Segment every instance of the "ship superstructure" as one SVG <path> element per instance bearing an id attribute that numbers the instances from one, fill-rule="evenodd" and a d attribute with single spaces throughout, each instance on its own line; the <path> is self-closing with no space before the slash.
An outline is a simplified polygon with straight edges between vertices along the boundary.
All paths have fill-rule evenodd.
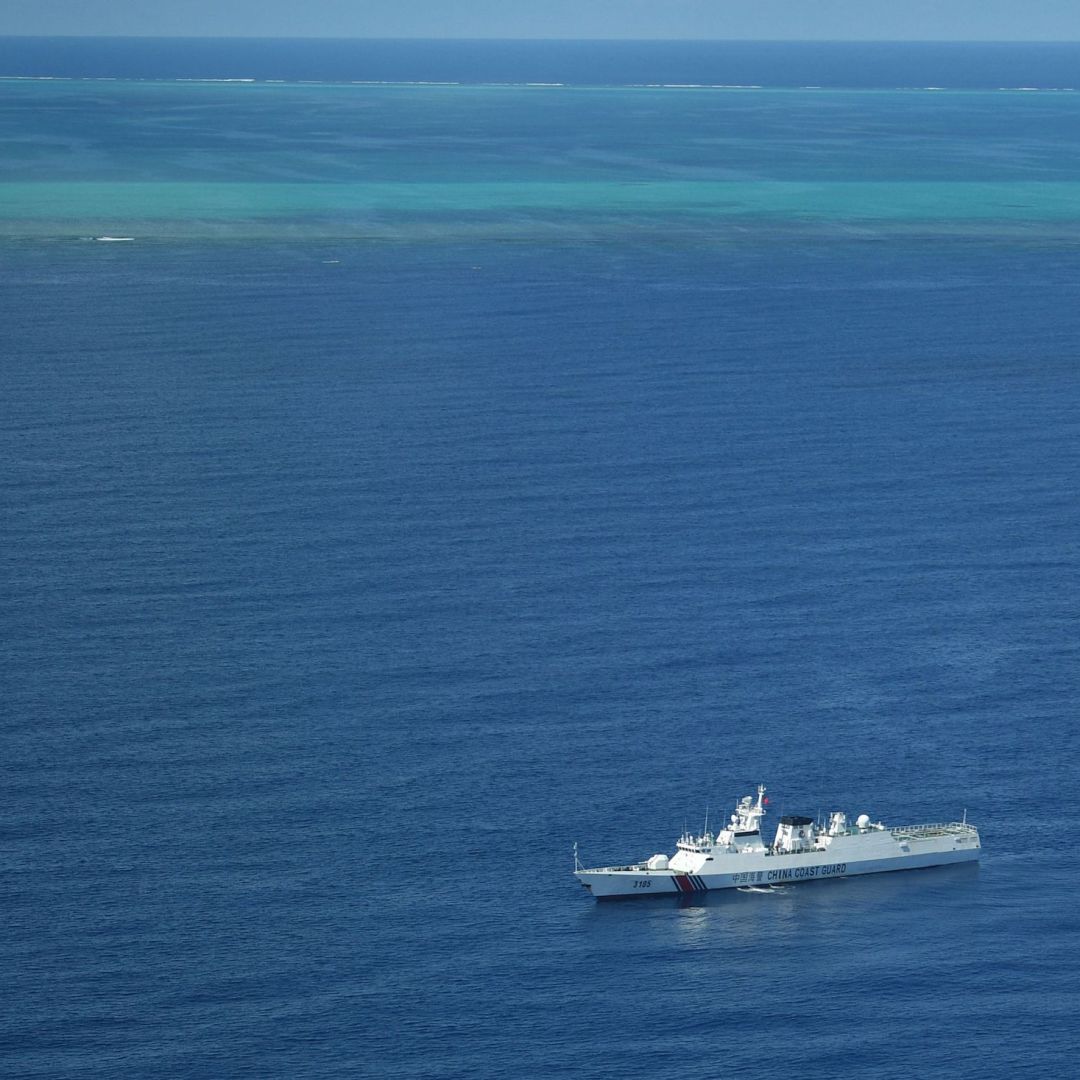
<path id="1" fill-rule="evenodd" d="M 977 828 L 965 821 L 911 826 L 889 827 L 861 813 L 852 824 L 843 812 L 833 812 L 824 822 L 793 814 L 780 817 L 772 843 L 765 844 L 760 826 L 766 812 L 765 785 L 758 785 L 756 802 L 751 794 L 739 800 L 727 826 L 714 834 L 706 827 L 700 835 L 684 833 L 677 842 L 674 855 L 658 854 L 630 865 L 584 868 L 575 856 L 575 876 L 596 897 L 699 892 L 716 889 L 774 885 L 978 860 L 982 846 Z"/>

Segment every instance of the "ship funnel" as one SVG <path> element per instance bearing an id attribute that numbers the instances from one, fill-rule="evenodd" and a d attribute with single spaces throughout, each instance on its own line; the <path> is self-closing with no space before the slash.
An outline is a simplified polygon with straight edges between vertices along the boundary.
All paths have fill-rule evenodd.
<path id="1" fill-rule="evenodd" d="M 815 826 L 812 818 L 796 815 L 785 815 L 779 819 L 777 830 L 774 842 L 774 850 L 778 852 L 791 853 L 810 850 L 813 845 L 815 834 Z"/>

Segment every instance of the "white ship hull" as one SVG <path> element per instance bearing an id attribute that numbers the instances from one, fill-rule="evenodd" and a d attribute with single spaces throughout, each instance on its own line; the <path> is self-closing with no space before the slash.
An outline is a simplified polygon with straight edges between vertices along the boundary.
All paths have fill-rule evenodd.
<path id="1" fill-rule="evenodd" d="M 749 864 L 731 872 L 696 874 L 677 874 L 671 871 L 659 871 L 606 868 L 578 871 L 576 877 L 598 898 L 656 893 L 690 893 L 757 885 L 789 884 L 833 878 L 928 867 L 974 861 L 979 858 L 979 849 L 931 851 L 869 860 L 853 860 L 837 863 L 832 859 L 816 859 L 805 856 L 763 856 L 739 861 Z"/>
<path id="2" fill-rule="evenodd" d="M 752 886 L 763 887 L 976 861 L 982 852 L 978 830 L 965 822 L 887 828 L 881 824 L 869 825 L 864 817 L 857 828 L 838 827 L 831 832 L 804 828 L 799 834 L 803 850 L 782 851 L 779 831 L 777 843 L 767 848 L 758 839 L 750 839 L 741 847 L 735 842 L 720 843 L 710 835 L 694 839 L 684 836 L 679 852 L 670 861 L 661 856 L 631 865 L 576 869 L 575 876 L 596 898 L 673 893 L 692 893 Z M 789 834 L 808 819 L 782 819 L 795 822 L 795 826 L 781 826 Z M 724 834 L 724 840 L 748 835 L 740 833 Z"/>

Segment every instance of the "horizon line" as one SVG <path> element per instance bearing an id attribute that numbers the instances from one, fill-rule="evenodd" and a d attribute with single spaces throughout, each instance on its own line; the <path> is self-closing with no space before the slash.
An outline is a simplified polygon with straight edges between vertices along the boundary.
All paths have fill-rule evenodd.
<path id="1" fill-rule="evenodd" d="M 467 42 L 472 43 L 527 43 L 531 42 L 616 44 L 621 43 L 652 44 L 656 43 L 715 44 L 723 43 L 808 45 L 823 44 L 848 45 L 910 44 L 929 45 L 1078 45 L 1080 39 L 1008 38 L 849 38 L 671 37 L 503 37 L 447 36 L 433 37 L 417 35 L 391 36 L 284 34 L 262 35 L 220 34 L 54 34 L 0 32 L 0 39 L 85 41 L 108 40 L 259 41 Z"/>

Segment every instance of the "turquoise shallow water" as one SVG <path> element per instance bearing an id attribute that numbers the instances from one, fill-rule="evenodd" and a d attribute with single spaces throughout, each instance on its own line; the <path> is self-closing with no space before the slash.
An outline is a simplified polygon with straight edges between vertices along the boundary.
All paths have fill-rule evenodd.
<path id="1" fill-rule="evenodd" d="M 0 82 L 0 129 L 7 152 L 0 168 L 0 235 L 56 237 L 121 233 L 147 237 L 329 236 L 383 238 L 610 239 L 644 233 L 683 239 L 856 229 L 877 234 L 1056 235 L 1072 237 L 1080 227 L 1080 95 L 984 92 L 368 86 L 42 81 Z"/>

